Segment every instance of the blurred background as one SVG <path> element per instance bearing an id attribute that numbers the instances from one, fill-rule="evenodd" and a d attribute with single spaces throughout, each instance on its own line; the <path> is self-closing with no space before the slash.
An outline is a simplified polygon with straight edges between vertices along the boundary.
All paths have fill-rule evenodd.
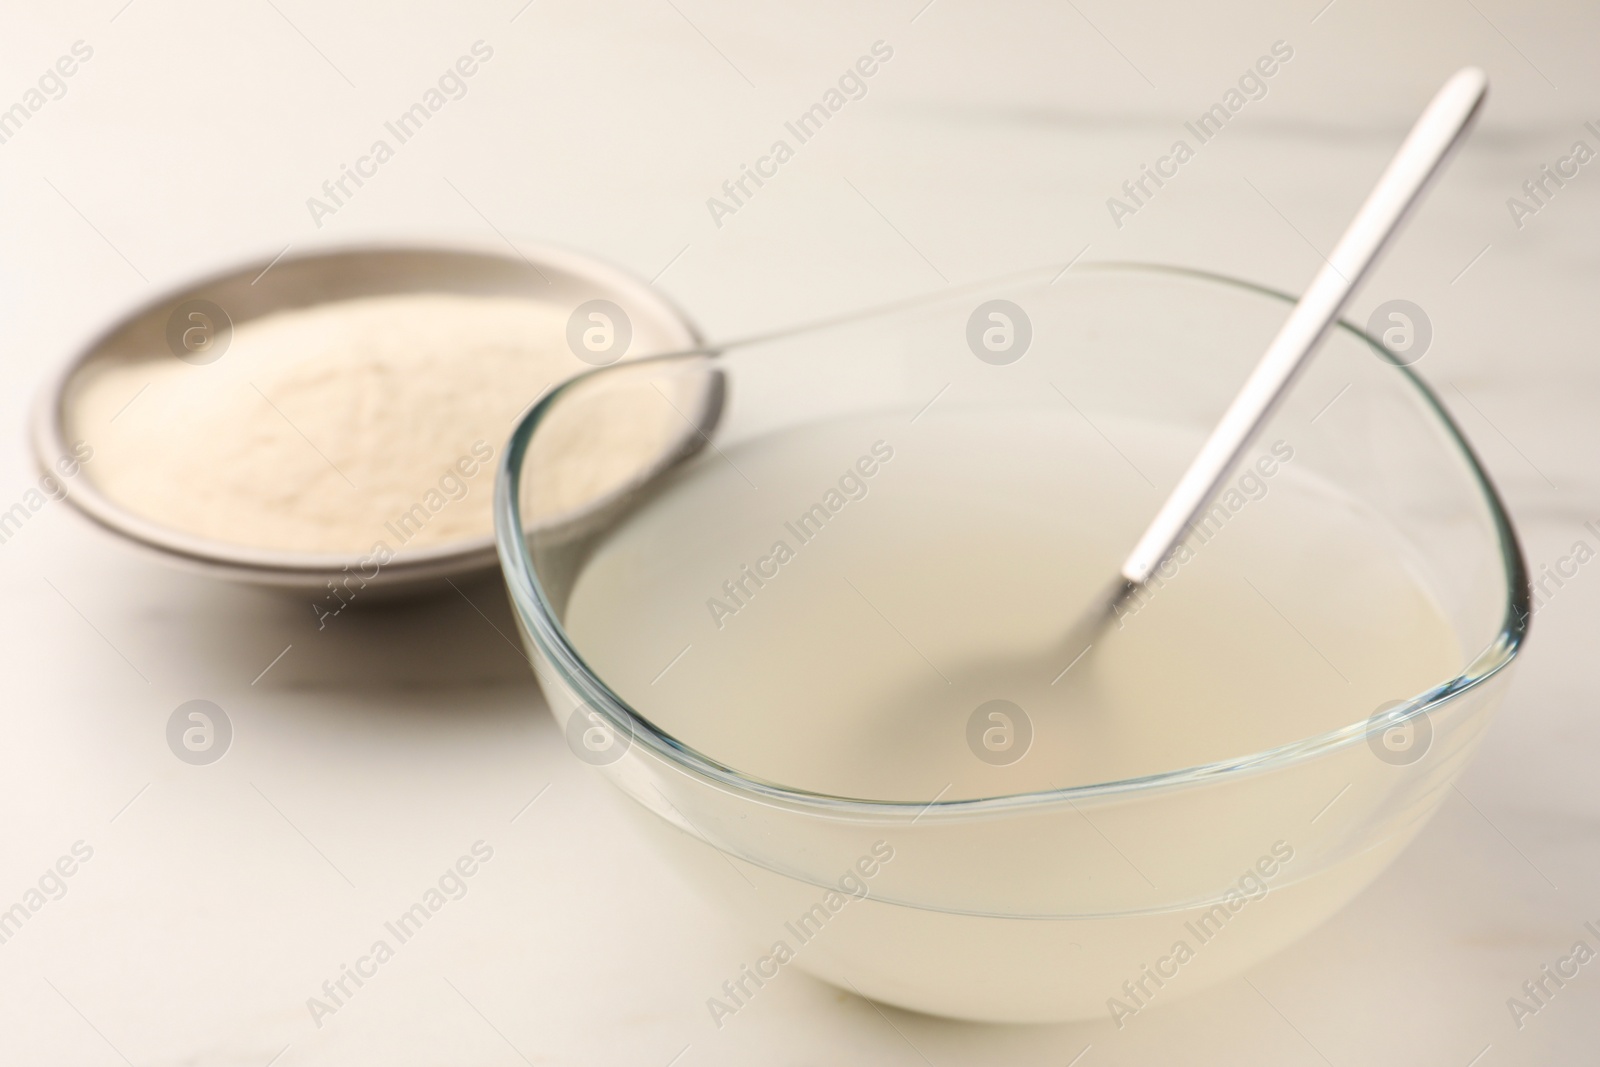
<path id="1" fill-rule="evenodd" d="M 1585 164 L 1537 205 L 1521 187 L 1583 143 L 1600 153 L 1600 8 L 1570 2 L 1305 0 L 1292 3 L 927 2 L 779 5 L 700 0 L 422 4 L 107 0 L 0 14 L 0 111 L 80 42 L 93 53 L 27 121 L 0 126 L 0 303 L 0 498 L 11 503 L 35 481 L 23 434 L 33 396 L 48 373 L 111 318 L 204 270 L 378 237 L 566 244 L 653 280 L 713 338 L 729 339 L 1041 265 L 1126 258 L 1192 265 L 1295 291 L 1305 286 L 1431 92 L 1461 64 L 1489 70 L 1492 96 L 1475 134 L 1352 308 L 1354 322 L 1387 299 L 1413 300 L 1432 320 L 1433 345 L 1419 365 L 1478 447 L 1518 521 L 1532 569 L 1567 555 L 1600 515 L 1596 360 L 1600 164 Z M 0 762 L 0 908 L 11 904 L 80 840 L 92 852 L 56 899 L 0 945 L 0 1060 L 70 1064 L 628 1063 L 1117 1064 L 1540 1064 L 1584 1061 L 1600 1032 L 1600 967 L 1586 967 L 1519 1028 L 1506 1002 L 1600 923 L 1600 739 L 1592 665 L 1600 571 L 1582 570 L 1542 607 L 1520 672 L 1482 755 L 1428 829 L 1376 885 L 1325 927 L 1241 980 L 1141 1016 L 1137 1026 L 978 1027 L 880 1009 L 794 972 L 719 1030 L 703 1002 L 748 956 L 747 947 L 632 834 L 611 791 L 567 754 L 522 658 L 498 582 L 319 629 L 305 604 L 167 571 L 51 504 L 0 545 L 6 692 Z M 305 1002 L 478 840 L 494 849 L 467 892 L 332 1017 L 313 1023 Z M 436 116 L 331 215 L 307 206 L 477 41 L 493 55 Z M 1115 218 L 1106 203 L 1160 155 L 1276 44 L 1293 53 L 1240 112 L 1134 212 Z M 731 214 L 709 205 L 873 44 L 893 49 L 866 87 Z M 174 760 L 163 734 L 173 708 L 194 698 L 225 707 L 235 732 L 227 758 L 202 768 Z"/>

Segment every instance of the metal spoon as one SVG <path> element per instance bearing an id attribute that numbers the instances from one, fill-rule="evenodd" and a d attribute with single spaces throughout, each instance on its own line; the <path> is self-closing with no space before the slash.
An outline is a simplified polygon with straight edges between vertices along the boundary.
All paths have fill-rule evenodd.
<path id="1" fill-rule="evenodd" d="M 1453 74 L 1430 102 L 1332 252 L 1191 464 L 1123 564 L 1120 573 L 1069 632 L 1065 653 L 1076 662 L 1094 643 L 1103 627 L 1177 550 L 1300 371 L 1330 331 L 1353 294 L 1470 127 L 1487 93 L 1487 77 L 1481 69 L 1469 66 Z"/>

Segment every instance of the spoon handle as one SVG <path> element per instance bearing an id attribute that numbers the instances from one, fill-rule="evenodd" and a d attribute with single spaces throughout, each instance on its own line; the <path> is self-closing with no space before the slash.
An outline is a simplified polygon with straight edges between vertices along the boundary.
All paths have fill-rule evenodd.
<path id="1" fill-rule="evenodd" d="M 1455 73 L 1434 97 L 1243 386 L 1122 567 L 1122 579 L 1136 585 L 1144 583 L 1179 546 L 1307 360 L 1330 331 L 1347 302 L 1470 126 L 1487 94 L 1487 77 L 1481 69 L 1469 67 Z"/>

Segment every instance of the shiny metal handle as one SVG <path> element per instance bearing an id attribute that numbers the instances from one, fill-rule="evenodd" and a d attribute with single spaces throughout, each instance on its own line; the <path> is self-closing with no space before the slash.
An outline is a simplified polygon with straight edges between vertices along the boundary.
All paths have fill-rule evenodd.
<path id="1" fill-rule="evenodd" d="M 1176 550 L 1305 363 L 1326 336 L 1354 292 L 1465 133 L 1482 105 L 1488 87 L 1486 75 L 1479 68 L 1465 68 L 1453 75 L 1430 102 L 1326 262 L 1307 289 L 1215 429 L 1122 567 L 1125 581 L 1141 585 Z"/>

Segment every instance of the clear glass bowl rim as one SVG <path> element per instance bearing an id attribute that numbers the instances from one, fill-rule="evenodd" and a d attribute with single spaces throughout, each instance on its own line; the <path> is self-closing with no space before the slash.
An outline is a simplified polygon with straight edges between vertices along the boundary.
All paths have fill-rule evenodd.
<path id="1" fill-rule="evenodd" d="M 703 782 L 760 803 L 831 817 L 885 818 L 966 816 L 1068 805 L 1084 799 L 1197 787 L 1248 774 L 1278 770 L 1356 744 L 1456 699 L 1483 684 L 1510 665 L 1526 640 L 1531 614 L 1531 590 L 1525 559 L 1505 505 L 1475 452 L 1436 394 L 1411 367 L 1397 362 L 1383 345 L 1352 323 L 1341 319 L 1337 328 L 1366 342 L 1375 355 L 1394 366 L 1432 412 L 1472 474 L 1494 527 L 1508 595 L 1499 632 L 1456 677 L 1420 692 L 1389 711 L 1381 723 L 1368 719 L 1254 754 L 1141 776 L 1037 792 L 948 800 L 869 800 L 808 791 L 748 776 L 674 739 L 636 711 L 591 670 L 568 639 L 541 585 L 522 532 L 519 486 L 527 448 L 543 417 L 572 387 L 618 368 L 702 356 L 714 359 L 726 351 L 774 339 L 827 330 L 843 324 L 947 300 L 965 290 L 982 290 L 1035 275 L 1056 275 L 1057 266 L 945 290 L 771 334 L 616 363 L 582 373 L 550 391 L 521 417 L 502 453 L 495 485 L 494 516 L 496 545 L 510 596 L 521 625 L 565 684 L 631 744 L 640 744 L 675 768 Z M 1141 272 L 1194 279 L 1281 301 L 1288 310 L 1299 298 L 1272 288 L 1195 268 L 1131 261 L 1104 261 L 1069 265 L 1076 273 Z"/>

